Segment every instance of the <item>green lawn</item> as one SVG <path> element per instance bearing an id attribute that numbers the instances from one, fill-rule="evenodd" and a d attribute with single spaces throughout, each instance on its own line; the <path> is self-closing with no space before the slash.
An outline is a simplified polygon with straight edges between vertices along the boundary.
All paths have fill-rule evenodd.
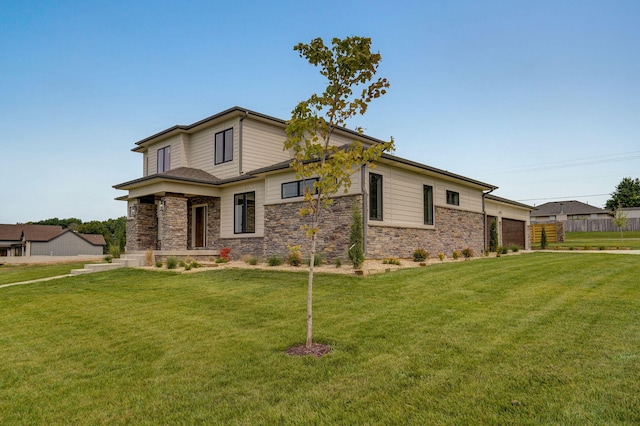
<path id="1" fill-rule="evenodd" d="M 96 262 L 85 261 L 83 262 L 67 262 L 43 265 L 31 265 L 27 264 L 19 265 L 0 265 L 0 285 L 17 282 L 27 281 L 44 278 L 69 274 L 72 269 L 82 269 L 85 264 Z"/>
<path id="2" fill-rule="evenodd" d="M 640 231 L 628 231 L 623 233 L 623 238 L 621 238 L 620 232 L 567 232 L 565 235 L 565 242 L 559 243 L 550 243 L 549 247 L 554 248 L 554 247 L 597 250 L 600 249 L 640 249 Z"/>
<path id="3" fill-rule="evenodd" d="M 167 272 L 126 269 L 0 289 L 0 424 L 576 424 L 640 424 L 640 257 L 629 255 L 536 253 L 429 266 L 363 278 L 331 275 L 317 276 L 315 291 L 315 340 L 330 344 L 334 352 L 322 358 L 290 357 L 283 350 L 305 340 L 306 274 L 269 271 L 223 270 L 181 275 Z"/>

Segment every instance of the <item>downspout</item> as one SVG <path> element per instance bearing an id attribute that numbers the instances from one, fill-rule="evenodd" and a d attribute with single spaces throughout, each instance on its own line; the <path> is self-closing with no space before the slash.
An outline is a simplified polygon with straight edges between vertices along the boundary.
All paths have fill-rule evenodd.
<path id="1" fill-rule="evenodd" d="M 249 112 L 245 110 L 245 112 L 244 116 L 240 118 L 239 123 L 238 149 L 238 159 L 239 175 L 243 174 L 242 160 L 243 144 L 243 121 L 248 117 L 249 113 Z"/>
<path id="2" fill-rule="evenodd" d="M 483 235 L 484 251 L 486 251 L 488 242 L 487 241 L 487 216 L 485 202 L 485 196 L 496 190 L 497 188 L 493 187 L 495 188 L 493 188 L 487 192 L 483 192 L 482 199 L 483 221 Z"/>
<path id="3" fill-rule="evenodd" d="M 367 252 L 367 240 L 368 218 L 368 213 L 366 210 L 367 202 L 366 204 L 367 197 L 365 181 L 366 171 L 366 167 L 364 164 L 361 168 L 361 177 L 362 209 L 363 234 L 363 252 L 366 259 Z"/>

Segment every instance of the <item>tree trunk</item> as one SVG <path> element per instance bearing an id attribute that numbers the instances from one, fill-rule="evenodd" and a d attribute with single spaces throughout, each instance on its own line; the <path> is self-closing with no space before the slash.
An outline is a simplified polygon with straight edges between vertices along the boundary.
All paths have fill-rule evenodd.
<path id="1" fill-rule="evenodd" d="M 312 236 L 310 256 L 310 260 L 308 282 L 307 307 L 307 328 L 306 347 L 309 348 L 312 346 L 312 334 L 313 330 L 312 321 L 312 306 L 313 284 L 314 265 L 315 261 L 316 243 L 316 232 Z"/>

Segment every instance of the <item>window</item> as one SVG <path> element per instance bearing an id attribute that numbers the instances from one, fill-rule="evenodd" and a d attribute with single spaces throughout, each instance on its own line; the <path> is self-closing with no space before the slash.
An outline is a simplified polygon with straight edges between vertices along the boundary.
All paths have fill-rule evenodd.
<path id="1" fill-rule="evenodd" d="M 235 194 L 234 197 L 234 233 L 255 233 L 255 192 L 247 192 L 249 193 Z"/>
<path id="2" fill-rule="evenodd" d="M 371 220 L 383 220 L 382 207 L 382 175 L 370 173 L 369 178 L 369 216 Z"/>
<path id="3" fill-rule="evenodd" d="M 423 194 L 424 216 L 424 225 L 434 225 L 434 217 L 433 194 L 433 187 L 428 185 L 423 185 Z"/>
<path id="4" fill-rule="evenodd" d="M 446 200 L 447 204 L 454 205 L 458 206 L 459 204 L 459 194 L 460 193 L 448 190 L 446 192 Z"/>
<path id="5" fill-rule="evenodd" d="M 318 178 L 314 178 L 312 179 L 300 180 L 292 182 L 283 183 L 281 187 L 281 198 L 291 198 L 296 197 L 303 196 L 307 190 L 311 193 L 317 194 L 317 189 L 314 188 L 314 183 L 318 181 Z"/>
<path id="6" fill-rule="evenodd" d="M 170 170 L 170 146 L 168 146 L 157 150 L 157 173 L 162 173 Z"/>
<path id="7" fill-rule="evenodd" d="M 219 164 L 231 161 L 233 160 L 233 130 L 232 128 L 215 134 L 215 164 Z"/>

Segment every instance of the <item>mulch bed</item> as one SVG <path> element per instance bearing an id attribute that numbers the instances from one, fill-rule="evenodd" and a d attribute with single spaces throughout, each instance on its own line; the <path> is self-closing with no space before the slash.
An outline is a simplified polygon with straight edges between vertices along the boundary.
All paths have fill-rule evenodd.
<path id="1" fill-rule="evenodd" d="M 286 354 L 294 356 L 306 356 L 311 355 L 317 357 L 321 357 L 331 352 L 330 346 L 318 343 L 313 343 L 310 348 L 305 345 L 300 345 L 292 347 L 285 351 Z"/>

